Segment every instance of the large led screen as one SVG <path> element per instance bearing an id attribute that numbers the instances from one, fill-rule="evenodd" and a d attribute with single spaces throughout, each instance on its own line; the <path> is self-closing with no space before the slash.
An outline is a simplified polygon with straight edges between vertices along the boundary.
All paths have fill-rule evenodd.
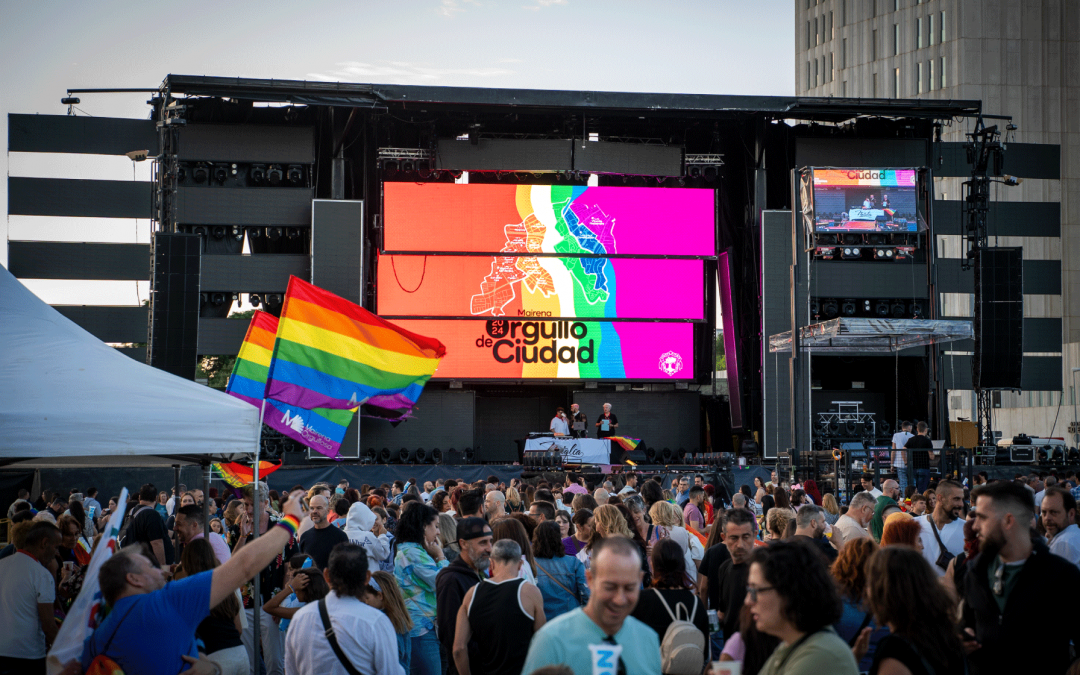
<path id="1" fill-rule="evenodd" d="M 913 169 L 813 169 L 813 195 L 815 232 L 919 232 L 917 200 L 917 171 Z"/>
<path id="2" fill-rule="evenodd" d="M 693 323 L 549 321 L 490 320 L 406 320 L 394 320 L 395 325 L 441 341 L 448 350 L 433 377 L 459 379 L 590 379 L 689 380 L 693 378 Z"/>
<path id="3" fill-rule="evenodd" d="M 704 262 L 699 259 L 638 259 L 484 256 L 386 255 L 378 257 L 378 314 L 389 317 L 434 317 L 645 319 L 704 320 Z"/>
<path id="4" fill-rule="evenodd" d="M 714 190 L 701 189 L 506 185 L 387 182 L 383 186 L 383 250 L 389 252 L 512 254 L 548 253 L 575 255 L 687 256 L 715 257 Z"/>

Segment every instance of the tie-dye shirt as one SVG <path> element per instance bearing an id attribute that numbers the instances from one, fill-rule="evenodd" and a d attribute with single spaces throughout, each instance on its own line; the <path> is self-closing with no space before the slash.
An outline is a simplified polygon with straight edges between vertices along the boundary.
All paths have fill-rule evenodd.
<path id="1" fill-rule="evenodd" d="M 434 620 L 436 613 L 436 604 L 435 583 L 438 572 L 450 564 L 445 558 L 437 563 L 422 545 L 414 543 L 399 543 L 396 554 L 394 574 L 400 588 L 414 626 L 409 636 L 416 637 L 435 629 Z"/>

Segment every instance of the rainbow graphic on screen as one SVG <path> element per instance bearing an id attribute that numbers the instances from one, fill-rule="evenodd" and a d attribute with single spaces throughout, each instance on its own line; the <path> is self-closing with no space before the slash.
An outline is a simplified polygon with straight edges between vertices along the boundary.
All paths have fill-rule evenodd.
<path id="1" fill-rule="evenodd" d="M 437 379 L 563 379 L 689 380 L 694 378 L 694 325 L 690 323 L 516 320 L 396 320 L 395 324 L 409 331 L 420 331 L 446 344 L 446 354 L 433 377 Z"/>
<path id="2" fill-rule="evenodd" d="M 600 256 L 623 255 L 715 257 L 715 191 L 706 189 L 504 185 L 424 183 L 384 183 L 384 250 L 388 252 L 514 254 L 538 253 Z M 591 293 L 598 298 L 605 292 L 606 274 L 599 263 L 581 265 L 570 273 L 594 276 Z"/>
<path id="3" fill-rule="evenodd" d="M 859 186 L 905 188 L 915 188 L 917 184 L 917 172 L 913 169 L 814 169 L 813 176 L 815 187 L 832 187 Z"/>

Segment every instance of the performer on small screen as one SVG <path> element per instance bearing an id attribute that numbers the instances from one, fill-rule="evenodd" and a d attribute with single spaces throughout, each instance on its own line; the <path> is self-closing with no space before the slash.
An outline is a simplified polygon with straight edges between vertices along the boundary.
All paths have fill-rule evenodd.
<path id="1" fill-rule="evenodd" d="M 579 410 L 579 406 L 576 402 L 571 405 L 571 411 L 570 420 L 572 424 L 572 435 L 577 438 L 587 438 L 587 416 Z"/>
<path id="2" fill-rule="evenodd" d="M 603 413 L 598 419 L 596 426 L 598 429 L 597 438 L 607 438 L 615 435 L 614 431 L 618 426 L 618 420 L 615 414 L 611 413 L 611 404 L 606 402 L 603 406 Z"/>
<path id="3" fill-rule="evenodd" d="M 569 428 L 565 411 L 562 407 L 557 408 L 555 417 L 551 419 L 550 430 L 555 437 L 564 437 L 569 436 Z"/>

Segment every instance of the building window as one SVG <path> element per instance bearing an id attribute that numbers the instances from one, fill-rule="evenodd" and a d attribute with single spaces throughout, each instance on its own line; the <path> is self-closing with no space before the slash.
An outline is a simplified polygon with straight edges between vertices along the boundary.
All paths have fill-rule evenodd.
<path id="1" fill-rule="evenodd" d="M 892 52 L 894 56 L 899 55 L 900 51 L 900 27 L 897 22 L 894 26 L 892 41 Z"/>
<path id="2" fill-rule="evenodd" d="M 841 59 L 841 63 L 840 67 L 842 69 L 847 67 L 847 47 L 848 41 L 845 37 L 843 40 L 842 38 Z"/>
<path id="3" fill-rule="evenodd" d="M 916 64 L 916 73 L 915 90 L 917 94 L 923 94 L 923 65 L 921 61 Z"/>
<path id="4" fill-rule="evenodd" d="M 945 42 L 946 38 L 945 25 L 945 11 L 941 11 L 939 14 L 939 24 L 940 38 L 939 42 Z"/>
<path id="5" fill-rule="evenodd" d="M 834 59 L 834 55 L 831 51 L 828 56 L 829 61 L 828 76 L 828 81 L 831 82 L 833 81 L 835 76 Z"/>
<path id="6" fill-rule="evenodd" d="M 808 19 L 806 30 L 806 48 L 809 49 L 813 46 L 812 40 L 811 23 Z"/>
<path id="7" fill-rule="evenodd" d="M 877 9 L 876 4 L 877 6 L 877 0 L 870 0 L 871 18 L 876 17 Z"/>
<path id="8" fill-rule="evenodd" d="M 900 0 L 894 0 L 893 4 L 894 6 L 893 11 L 899 11 L 900 7 Z"/>
<path id="9" fill-rule="evenodd" d="M 809 90 L 811 87 L 811 66 L 809 61 L 807 61 L 806 64 L 805 90 Z"/>
<path id="10" fill-rule="evenodd" d="M 813 79 L 813 83 L 814 87 L 817 87 L 819 83 L 819 67 L 818 60 L 814 58 L 813 64 L 814 74 Z"/>
<path id="11" fill-rule="evenodd" d="M 834 12 L 830 11 L 828 17 L 828 40 L 832 41 L 831 40 L 835 38 L 834 27 L 833 13 Z"/>
<path id="12" fill-rule="evenodd" d="M 871 98 L 877 98 L 878 94 L 878 89 L 877 85 L 878 77 L 875 72 L 872 76 L 872 87 Z"/>
<path id="13" fill-rule="evenodd" d="M 820 36 L 818 29 L 818 19 L 815 17 L 813 21 L 814 33 L 814 43 L 815 45 L 819 44 Z"/>
<path id="14" fill-rule="evenodd" d="M 1069 387 L 1070 395 L 1070 405 L 1076 405 L 1075 386 L 1071 386 Z"/>
<path id="15" fill-rule="evenodd" d="M 870 60 L 873 61 L 877 59 L 877 41 L 878 32 L 875 28 L 872 33 Z"/>
<path id="16" fill-rule="evenodd" d="M 915 24 L 915 48 L 918 49 L 923 47 L 922 26 L 922 21 L 921 17 L 916 19 Z"/>
<path id="17" fill-rule="evenodd" d="M 900 71 L 899 67 L 894 69 L 893 96 L 898 99 L 901 98 L 901 86 Z"/>
<path id="18" fill-rule="evenodd" d="M 847 97 L 847 81 L 843 81 L 842 83 L 841 92 L 841 96 L 845 98 Z"/>
<path id="19" fill-rule="evenodd" d="M 936 43 L 936 37 L 934 27 L 934 15 L 930 13 L 927 17 L 927 22 L 928 42 L 931 47 Z"/>
<path id="20" fill-rule="evenodd" d="M 928 78 L 929 90 L 932 91 L 936 89 L 934 62 L 933 60 L 929 60 L 927 63 Z"/>
<path id="21" fill-rule="evenodd" d="M 942 56 L 940 59 L 940 88 L 943 89 L 946 87 L 946 57 Z"/>
<path id="22" fill-rule="evenodd" d="M 846 6 L 847 0 L 841 0 L 840 4 L 841 16 L 841 26 L 846 26 Z"/>

